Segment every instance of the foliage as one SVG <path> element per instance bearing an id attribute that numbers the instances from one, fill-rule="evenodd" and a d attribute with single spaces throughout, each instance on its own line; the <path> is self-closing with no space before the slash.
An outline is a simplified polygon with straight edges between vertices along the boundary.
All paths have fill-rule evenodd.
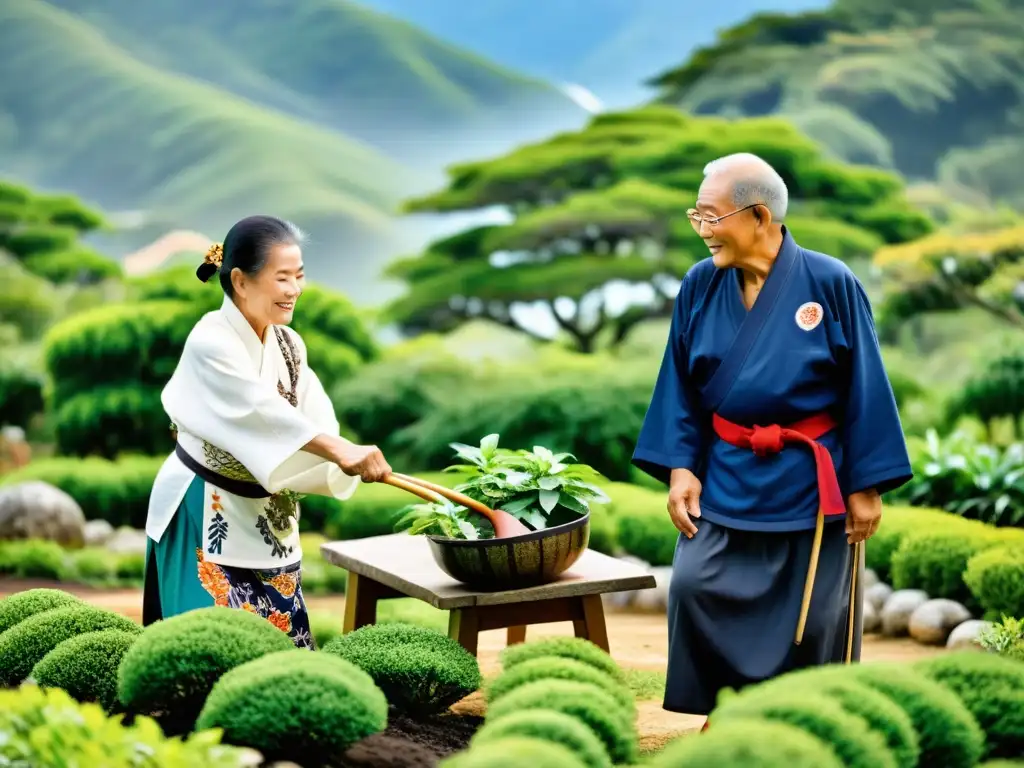
<path id="1" fill-rule="evenodd" d="M 986 617 L 993 619 L 1003 615 L 1024 616 L 1024 536 L 1020 541 L 1004 546 L 989 547 L 971 557 L 963 574 L 963 580 L 980 606 L 984 609 Z"/>
<path id="2" fill-rule="evenodd" d="M 139 633 L 113 629 L 79 634 L 60 643 L 37 663 L 30 676 L 39 686 L 62 689 L 80 702 L 97 702 L 107 712 L 113 712 L 118 708 L 117 691 L 117 679 L 118 667 L 125 654 L 138 637 Z"/>
<path id="3" fill-rule="evenodd" d="M 896 169 L 908 177 L 939 179 L 950 193 L 1023 203 L 1021 183 L 1008 172 L 1021 150 L 1017 124 L 1024 100 L 1020 85 L 1024 72 L 1024 27 L 1016 1 L 979 2 L 955 0 L 896 6 L 877 0 L 834 0 L 827 9 L 788 14 L 763 12 L 719 33 L 717 41 L 692 53 L 684 63 L 651 79 L 660 92 L 659 100 L 699 114 L 771 115 L 789 119 L 841 159 Z"/>
<path id="4" fill-rule="evenodd" d="M 987 364 L 965 386 L 958 396 L 950 403 L 948 419 L 952 420 L 964 416 L 974 416 L 986 423 L 1007 417 L 1018 423 L 1024 416 L 1024 355 L 1016 352 L 999 357 Z"/>
<path id="5" fill-rule="evenodd" d="M 214 684 L 228 671 L 256 658 L 278 651 L 296 649 L 289 636 L 265 619 L 247 611 L 226 607 L 214 606 L 190 611 L 150 625 L 124 656 L 118 672 L 118 699 L 127 711 L 156 717 L 167 733 L 182 733 L 191 730 Z"/>
<path id="6" fill-rule="evenodd" d="M 977 602 L 964 580 L 964 575 L 968 562 L 977 554 L 997 545 L 998 540 L 979 532 L 972 535 L 965 530 L 920 532 L 905 539 L 892 557 L 891 572 L 893 587 L 897 589 L 920 589 L 932 596 L 956 600 L 971 609 L 978 608 Z"/>
<path id="7" fill-rule="evenodd" d="M 573 637 L 558 637 L 508 646 L 500 652 L 500 660 L 503 668 L 506 672 L 519 665 L 535 659 L 552 657 L 573 659 L 589 665 L 616 680 L 623 680 L 623 672 L 614 660 L 591 641 Z"/>
<path id="8" fill-rule="evenodd" d="M 7 575 L 28 579 L 34 578 L 63 580 L 71 573 L 65 552 L 58 543 L 47 539 L 17 539 L 19 540 L 0 541 L 0 575 Z"/>
<path id="9" fill-rule="evenodd" d="M 828 743 L 844 765 L 854 768 L 896 768 L 895 758 L 889 751 L 881 734 L 870 729 L 863 719 L 846 711 L 841 704 L 833 701 L 828 696 L 810 691 L 778 691 L 769 696 L 733 697 L 716 707 L 710 718 L 712 730 L 722 723 L 733 721 L 747 722 L 751 719 L 770 719 L 794 725 Z"/>
<path id="10" fill-rule="evenodd" d="M 614 698 L 627 711 L 635 712 L 635 700 L 633 694 L 619 677 L 610 675 L 589 664 L 569 657 L 543 656 L 522 662 L 503 672 L 488 686 L 486 694 L 488 703 L 491 704 L 522 685 L 542 679 L 563 679 L 591 684 L 602 689 Z"/>
<path id="11" fill-rule="evenodd" d="M 679 534 L 666 510 L 666 494 L 642 488 L 629 488 L 628 497 L 613 502 L 615 519 L 617 524 L 617 541 L 623 550 L 653 566 L 671 566 Z"/>
<path id="12" fill-rule="evenodd" d="M 984 758 L 1008 757 L 1020 757 L 1024 751 L 1024 663 L 1000 655 L 982 654 L 967 650 L 924 660 L 916 663 L 914 667 L 955 693 L 967 707 L 985 733 L 986 741 Z"/>
<path id="13" fill-rule="evenodd" d="M 839 768 L 844 764 L 826 743 L 800 728 L 778 721 L 752 719 L 723 723 L 697 738 L 685 737 L 674 739 L 662 751 L 647 762 L 650 768 L 674 768 L 685 765 L 722 766 L 740 765 L 751 768 Z"/>
<path id="14" fill-rule="evenodd" d="M 11 687 L 20 683 L 28 677 L 37 663 L 62 642 L 81 634 L 111 629 L 134 633 L 142 631 L 139 625 L 119 614 L 84 604 L 59 607 L 29 616 L 0 635 L 0 685 Z"/>
<path id="15" fill-rule="evenodd" d="M 220 733 L 211 730 L 193 734 L 186 741 L 166 738 L 156 723 L 149 718 L 137 717 L 129 724 L 105 714 L 99 705 L 78 703 L 62 690 L 23 686 L 14 690 L 0 690 L 0 729 L 5 737 L 0 745 L 0 763 L 11 766 L 102 766 L 106 768 L 140 768 L 152 766 L 163 768 L 190 768 L 201 765 L 205 768 L 240 768 L 250 764 L 249 755 L 238 749 L 220 744 Z"/>
<path id="16" fill-rule="evenodd" d="M 477 746 L 467 751 L 454 754 L 438 763 L 439 768 L 519 768 L 526 765 L 536 768 L 586 768 L 586 764 L 567 746 L 544 739 L 525 736 L 513 736 L 509 735 Z"/>
<path id="17" fill-rule="evenodd" d="M 389 485 L 375 483 L 362 486 L 357 493 L 343 502 L 328 499 L 323 532 L 330 539 L 348 540 L 395 533 L 397 523 L 407 512 L 410 497 L 408 493 Z M 439 472 L 421 472 L 415 476 L 426 481 L 443 485 L 447 480 L 447 476 Z M 316 498 L 311 496 L 303 499 L 303 509 L 307 509 L 310 501 Z"/>
<path id="18" fill-rule="evenodd" d="M 574 349 L 590 353 L 603 345 L 618 346 L 643 319 L 669 316 L 679 280 L 696 261 L 708 255 L 704 245 L 681 212 L 693 204 L 707 162 L 735 151 L 754 151 L 773 164 L 790 185 L 790 227 L 801 244 L 845 259 L 869 255 L 884 242 L 898 243 L 929 233 L 931 223 L 904 200 L 900 179 L 883 171 L 847 166 L 823 155 L 816 144 L 781 119 L 731 120 L 686 116 L 666 107 L 596 115 L 585 128 L 515 149 L 502 157 L 452 166 L 446 189 L 408 203 L 411 212 L 462 212 L 502 205 L 515 217 L 510 223 L 481 225 L 431 243 L 421 255 L 393 263 L 387 274 L 408 283 L 408 292 L 390 305 L 386 316 L 412 330 L 446 330 L 477 316 L 546 341 L 551 337 L 521 318 L 520 310 L 540 309 Z M 613 287 L 642 297 L 616 306 Z"/>
<path id="19" fill-rule="evenodd" d="M 495 742 L 499 742 L 511 736 L 521 736 L 564 745 L 588 768 L 610 768 L 611 762 L 606 750 L 599 738 L 583 722 L 572 716 L 561 712 L 549 710 L 514 712 L 500 720 L 487 724 L 475 733 L 470 744 L 470 751 L 475 751 L 481 747 Z"/>
<path id="20" fill-rule="evenodd" d="M 35 614 L 61 607 L 84 604 L 81 599 L 69 593 L 60 590 L 45 588 L 36 588 L 15 593 L 0 600 L 0 634 Z"/>
<path id="21" fill-rule="evenodd" d="M 33 417 L 42 412 L 44 407 L 43 392 L 43 382 L 39 376 L 23 370 L 10 369 L 3 365 L 0 369 L 0 426 L 13 425 L 24 429 L 28 427 Z"/>
<path id="22" fill-rule="evenodd" d="M 1003 655 L 1024 663 L 1024 620 L 1003 615 L 1001 622 L 995 623 L 985 629 L 978 638 L 980 646 L 991 652 Z"/>
<path id="23" fill-rule="evenodd" d="M 1024 444 L 1015 443 L 1004 450 L 976 441 L 966 432 L 956 432 L 943 440 L 934 429 L 928 431 L 924 439 L 908 438 L 908 444 L 915 478 L 890 496 L 895 500 L 904 501 L 914 505 L 940 507 L 968 519 L 974 519 L 999 526 L 1020 526 L 1024 518 Z"/>
<path id="24" fill-rule="evenodd" d="M 366 672 L 383 692 L 389 704 L 400 712 L 419 717 L 437 715 L 479 688 L 481 680 L 477 659 L 455 640 L 436 630 L 410 624 L 396 623 L 370 625 L 336 638 L 322 648 L 324 653 L 336 655 Z"/>
<path id="25" fill-rule="evenodd" d="M 368 674 L 352 663 L 331 654 L 307 652 L 295 648 L 262 656 L 228 671 L 214 684 L 196 724 L 198 729 L 221 728 L 226 742 L 258 749 L 267 759 L 297 759 L 308 765 L 319 765 L 342 754 L 350 745 L 368 736 L 383 731 L 387 724 L 387 701 Z"/>

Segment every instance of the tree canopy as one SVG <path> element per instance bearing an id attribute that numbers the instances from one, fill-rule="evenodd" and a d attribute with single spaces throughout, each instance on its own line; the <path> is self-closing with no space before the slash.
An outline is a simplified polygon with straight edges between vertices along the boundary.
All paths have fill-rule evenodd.
<path id="1" fill-rule="evenodd" d="M 581 131 L 563 133 L 496 158 L 451 166 L 447 188 L 407 203 L 408 212 L 463 212 L 502 207 L 512 216 L 508 223 L 479 225 L 432 243 L 421 254 L 392 263 L 386 273 L 407 283 L 407 292 L 387 308 L 385 315 L 410 330 L 447 330 L 478 316 L 526 333 L 537 333 L 519 314 L 526 308 L 543 308 L 578 350 L 591 353 L 602 340 L 619 344 L 641 320 L 667 315 L 680 280 L 690 266 L 709 254 L 684 214 L 694 202 L 707 162 L 732 152 L 754 152 L 775 166 L 790 189 L 790 207 L 786 222 L 802 245 L 845 259 L 870 256 L 881 245 L 915 239 L 931 231 L 930 219 L 907 202 L 901 178 L 886 171 L 837 162 L 786 121 L 770 118 L 739 120 L 690 116 L 670 107 L 650 106 L 642 109 L 598 115 Z M 621 299 L 627 289 L 638 298 Z"/>
<path id="2" fill-rule="evenodd" d="M 896 4 L 878 0 L 836 0 L 827 9 L 796 14 L 763 13 L 720 33 L 716 42 L 695 52 L 685 63 L 650 80 L 660 91 L 659 100 L 699 114 L 750 116 L 773 114 L 787 118 L 843 159 L 894 168 L 914 179 L 939 179 L 947 189 L 967 198 L 967 193 L 1024 207 L 1024 183 L 1014 171 L 1024 158 L 1020 128 L 1024 113 L 1024 4 L 1019 0 L 908 0 Z"/>

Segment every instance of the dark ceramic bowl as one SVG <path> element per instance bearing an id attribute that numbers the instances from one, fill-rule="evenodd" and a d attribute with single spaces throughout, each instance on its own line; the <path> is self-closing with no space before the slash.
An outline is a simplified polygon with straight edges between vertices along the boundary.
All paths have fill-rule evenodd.
<path id="1" fill-rule="evenodd" d="M 453 579 L 476 591 L 501 591 L 536 586 L 554 581 L 566 570 L 575 563 L 588 546 L 590 534 L 590 517 L 588 513 L 568 523 L 518 536 L 498 539 L 469 540 L 427 536 L 433 556 L 438 566 Z"/>

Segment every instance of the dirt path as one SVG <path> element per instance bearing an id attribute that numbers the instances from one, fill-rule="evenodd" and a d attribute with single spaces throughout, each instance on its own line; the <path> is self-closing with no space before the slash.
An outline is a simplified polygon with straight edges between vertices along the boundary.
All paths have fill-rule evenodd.
<path id="1" fill-rule="evenodd" d="M 667 629 L 664 614 L 625 613 L 608 611 L 607 617 L 609 640 L 613 656 L 625 668 L 664 673 L 666 666 Z M 704 721 L 704 717 L 674 714 L 662 710 L 660 700 L 639 701 L 638 729 L 641 737 L 641 747 L 644 752 L 655 750 L 673 738 L 698 729 Z M 864 640 L 862 660 L 866 662 L 888 661 L 911 662 L 944 652 L 942 648 L 925 647 L 909 639 L 884 639 L 878 636 L 867 636 Z M 141 593 L 135 590 L 103 591 L 68 585 L 61 586 L 98 606 L 119 612 L 136 620 L 141 620 Z M 505 630 L 481 632 L 478 653 L 482 674 L 492 676 L 500 670 L 498 655 L 505 644 Z M 340 625 L 345 603 L 344 597 L 313 597 L 308 599 L 310 610 L 330 612 L 337 616 Z M 572 625 L 568 623 L 535 626 L 529 629 L 527 640 L 548 636 L 568 636 L 572 634 Z M 455 706 L 468 713 L 482 714 L 484 701 L 478 693 Z M 54 586 L 20 582 L 13 588 L 0 583 L 0 598 L 10 591 L 18 591 L 35 586 Z"/>

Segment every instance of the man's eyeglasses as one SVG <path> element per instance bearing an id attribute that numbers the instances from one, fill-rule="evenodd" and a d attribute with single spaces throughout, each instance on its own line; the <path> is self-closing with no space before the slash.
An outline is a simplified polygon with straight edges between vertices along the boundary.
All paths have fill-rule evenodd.
<path id="1" fill-rule="evenodd" d="M 763 204 L 759 203 L 755 203 L 733 211 L 721 216 L 712 216 L 704 215 L 695 209 L 691 209 L 687 210 L 686 214 L 695 230 L 699 232 L 701 228 L 702 223 L 706 223 L 709 227 L 714 228 L 724 219 Z"/>

